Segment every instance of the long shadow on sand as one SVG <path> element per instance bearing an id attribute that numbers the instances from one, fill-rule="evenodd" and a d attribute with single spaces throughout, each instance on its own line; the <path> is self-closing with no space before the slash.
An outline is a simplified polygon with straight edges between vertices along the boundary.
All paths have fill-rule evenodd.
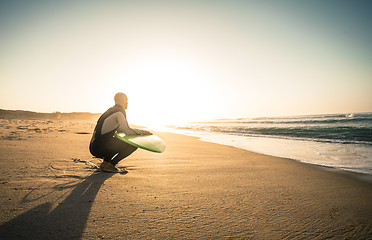
<path id="1" fill-rule="evenodd" d="M 52 203 L 44 203 L 20 215 L 8 222 L 0 226 L 0 239 L 80 239 L 84 231 L 91 208 L 95 198 L 100 188 L 106 179 L 112 176 L 112 174 L 101 173 L 103 174 L 92 174 L 86 178 L 73 189 L 70 195 L 51 211 Z"/>

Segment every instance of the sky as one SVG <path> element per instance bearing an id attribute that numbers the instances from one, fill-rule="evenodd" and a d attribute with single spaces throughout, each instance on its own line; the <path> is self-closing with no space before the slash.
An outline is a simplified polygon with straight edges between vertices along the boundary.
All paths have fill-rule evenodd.
<path id="1" fill-rule="evenodd" d="M 125 92 L 129 99 L 127 114 L 129 122 L 166 124 L 182 121 L 196 121 L 220 118 L 238 118 L 335 113 L 372 112 L 372 1 L 352 0 L 283 0 L 279 1 L 255 0 L 142 1 L 113 1 L 59 1 L 47 0 L 23 1 L 0 1 L 0 108 L 27 110 L 42 112 L 88 112 L 101 113 L 114 104 L 113 97 L 116 92 Z"/>

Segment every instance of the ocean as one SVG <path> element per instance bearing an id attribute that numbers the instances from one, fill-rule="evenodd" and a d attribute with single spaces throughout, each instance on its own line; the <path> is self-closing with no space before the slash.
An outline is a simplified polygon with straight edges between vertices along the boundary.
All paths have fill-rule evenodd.
<path id="1" fill-rule="evenodd" d="M 339 114 L 296 116 L 288 117 L 243 118 L 235 119 L 222 119 L 205 122 L 194 122 L 172 127 L 175 131 L 180 133 L 199 137 L 204 141 L 218 143 L 232 146 L 256 152 L 274 156 L 289 158 L 308 163 L 318 165 L 372 175 L 372 113 L 353 113 L 351 114 Z"/>

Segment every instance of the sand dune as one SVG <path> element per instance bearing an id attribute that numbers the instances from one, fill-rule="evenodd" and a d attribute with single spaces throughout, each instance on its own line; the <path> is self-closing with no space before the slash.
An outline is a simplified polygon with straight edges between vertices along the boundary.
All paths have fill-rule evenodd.
<path id="1" fill-rule="evenodd" d="M 44 113 L 37 112 L 18 110 L 8 110 L 0 109 L 0 119 L 14 119 L 31 120 L 29 119 L 38 120 L 42 119 L 61 120 L 91 120 L 96 119 L 98 118 L 100 114 L 96 113 L 82 112 L 60 113 L 62 112 Z"/>

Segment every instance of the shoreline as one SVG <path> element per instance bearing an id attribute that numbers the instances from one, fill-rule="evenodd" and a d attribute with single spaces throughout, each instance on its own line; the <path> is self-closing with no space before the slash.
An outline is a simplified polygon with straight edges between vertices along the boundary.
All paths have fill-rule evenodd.
<path id="1" fill-rule="evenodd" d="M 359 172 L 343 169 L 336 167 L 323 165 L 304 161 L 288 157 L 276 156 L 278 155 L 271 154 L 267 154 L 257 151 L 247 149 L 234 146 L 227 144 L 220 143 L 206 140 L 202 140 L 204 139 L 198 137 L 200 141 L 219 144 L 232 147 L 254 153 L 260 154 L 265 156 L 281 158 L 286 159 L 300 163 L 318 168 L 322 171 L 327 171 L 342 174 L 354 179 L 372 184 L 372 174 Z M 192 136 L 187 134 L 186 134 L 186 136 Z"/>
<path id="2" fill-rule="evenodd" d="M 201 141 L 196 137 L 164 132 L 154 132 L 168 144 L 165 152 L 160 154 L 139 150 L 118 164 L 128 170 L 127 174 L 96 173 L 93 166 L 101 161 L 91 157 L 88 149 L 90 134 L 94 127 L 94 122 L 80 121 L 50 122 L 40 121 L 27 125 L 19 121 L 15 127 L 3 122 L 0 128 L 2 136 L 11 136 L 14 131 L 19 138 L 0 138 L 0 188 L 0 238 L 11 239 L 91 239 L 175 238 L 182 239 L 210 238 L 267 239 L 300 238 L 311 239 L 340 238 L 366 239 L 372 235 L 372 185 L 333 171 L 325 171 L 318 167 L 285 158 L 272 157 L 229 146 Z"/>
<path id="3" fill-rule="evenodd" d="M 364 181 L 372 183 L 372 174 L 371 169 L 365 170 L 350 170 L 345 167 L 327 165 L 327 161 L 323 163 L 321 159 L 317 159 L 318 155 L 313 152 L 310 153 L 314 155 L 307 155 L 305 160 L 304 156 L 301 157 L 301 151 L 305 151 L 309 152 L 310 149 L 316 147 L 316 145 L 331 144 L 329 143 L 320 143 L 302 140 L 293 140 L 276 138 L 262 137 L 254 137 L 234 135 L 222 134 L 217 133 L 187 130 L 182 130 L 170 128 L 163 128 L 162 131 L 196 137 L 201 141 L 219 144 L 227 146 L 230 146 L 256 153 L 275 157 L 291 159 L 291 160 L 319 167 L 328 170 L 339 171 L 344 174 L 348 174 Z M 282 148 L 287 148 L 288 145 L 292 145 L 292 149 L 283 151 L 277 149 Z M 339 148 L 344 148 L 344 145 L 340 145 Z"/>
<path id="4" fill-rule="evenodd" d="M 372 184 L 372 174 L 366 173 L 357 172 L 343 169 L 337 167 L 329 166 L 322 165 L 303 161 L 288 157 L 283 157 L 264 153 L 252 150 L 250 150 L 226 144 L 209 141 L 198 137 L 198 140 L 205 142 L 214 143 L 218 144 L 232 147 L 254 153 L 260 154 L 265 156 L 281 158 L 291 160 L 289 161 L 294 161 L 302 164 L 311 166 L 319 169 L 322 171 L 327 171 L 342 174 L 354 179 L 364 182 Z M 191 135 L 187 135 L 185 136 L 189 136 Z"/>

